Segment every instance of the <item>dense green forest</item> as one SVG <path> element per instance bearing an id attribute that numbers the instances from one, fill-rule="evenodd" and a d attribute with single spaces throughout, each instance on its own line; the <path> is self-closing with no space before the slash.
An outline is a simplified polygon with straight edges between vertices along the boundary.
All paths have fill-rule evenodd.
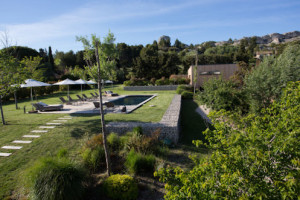
<path id="1" fill-rule="evenodd" d="M 193 44 L 187 45 L 176 39 L 173 45 L 170 40 L 167 36 L 166 39 L 161 39 L 158 43 L 155 39 L 152 44 L 142 45 L 129 45 L 125 43 L 113 43 L 116 54 L 113 55 L 113 59 L 115 60 L 114 75 L 106 78 L 111 79 L 122 84 L 125 80 L 136 79 L 144 79 L 149 81 L 155 79 L 159 79 L 163 77 L 169 78 L 173 74 L 186 74 L 189 67 L 195 63 L 196 53 L 198 54 L 198 64 L 215 64 L 238 63 L 242 61 L 248 66 L 254 66 L 256 61 L 254 57 L 256 51 L 266 49 L 271 50 L 278 55 L 282 52 L 286 45 L 282 44 L 269 46 L 257 46 L 255 37 L 248 39 L 242 39 L 239 44 L 234 46 L 230 38 L 226 44 L 216 46 L 214 41 L 210 41 L 194 45 Z M 29 47 L 16 46 L 12 46 L 1 51 L 6 50 L 18 60 L 20 61 L 25 58 L 36 57 L 42 58 L 36 69 L 40 75 L 34 77 L 40 77 L 39 80 L 46 81 L 52 81 L 68 77 L 73 79 L 80 78 L 91 78 L 85 74 L 86 77 L 79 77 L 78 73 L 74 73 L 74 69 L 84 70 L 87 63 L 87 59 L 84 55 L 84 50 L 75 52 L 71 50 L 67 52 L 57 51 L 53 53 L 50 46 L 46 49 L 40 48 L 38 51 Z M 92 55 L 90 60 L 96 59 Z"/>

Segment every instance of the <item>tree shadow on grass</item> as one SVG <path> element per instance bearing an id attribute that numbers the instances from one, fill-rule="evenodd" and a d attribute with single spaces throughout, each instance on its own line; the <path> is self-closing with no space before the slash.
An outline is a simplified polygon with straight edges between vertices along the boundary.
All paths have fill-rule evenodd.
<path id="1" fill-rule="evenodd" d="M 205 131 L 208 127 L 208 126 L 199 114 L 195 111 L 198 107 L 198 104 L 192 100 L 183 100 L 182 102 L 181 117 L 181 129 L 179 141 L 180 144 L 191 145 L 193 140 L 201 140 L 205 143 L 205 136 L 203 135 L 203 131 Z"/>
<path id="2" fill-rule="evenodd" d="M 71 131 L 70 132 L 71 136 L 77 139 L 81 138 L 85 135 L 91 135 L 99 133 L 101 133 L 102 129 L 101 128 L 101 124 L 99 119 L 96 119 L 92 120 L 87 120 L 79 122 L 77 122 L 81 124 L 76 126 L 77 127 L 72 128 L 73 125 L 74 127 L 74 124 L 70 124 Z"/>

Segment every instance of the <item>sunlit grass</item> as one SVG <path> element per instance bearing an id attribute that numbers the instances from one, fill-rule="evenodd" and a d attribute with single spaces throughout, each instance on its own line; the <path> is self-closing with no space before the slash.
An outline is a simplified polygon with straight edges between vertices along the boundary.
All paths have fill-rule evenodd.
<path id="1" fill-rule="evenodd" d="M 54 155 L 62 148 L 67 149 L 71 157 L 75 160 L 80 161 L 79 151 L 83 142 L 90 136 L 101 132 L 100 120 L 100 115 L 82 115 L 71 115 L 73 119 L 58 127 L 46 133 L 40 133 L 41 137 L 33 140 L 32 144 L 23 144 L 22 150 L 7 150 L 1 149 L 0 152 L 12 152 L 13 154 L 9 157 L 0 157 L 0 199 L 11 195 L 18 187 L 22 188 L 22 183 L 20 179 L 24 170 L 31 166 L 38 158 L 50 155 Z M 5 103 L 3 107 L 5 119 L 8 125 L 0 125 L 0 143 L 1 147 L 5 145 L 14 145 L 10 142 L 14 140 L 21 140 L 23 135 L 27 134 L 31 134 L 30 131 L 36 129 L 41 125 L 46 125 L 46 123 L 63 116 L 67 116 L 67 114 L 24 114 L 23 108 L 25 107 L 27 111 L 31 109 L 31 101 L 28 99 L 19 101 L 18 105 L 21 109 L 16 110 L 14 101 Z M 131 121 L 154 122 L 159 122 L 169 105 L 175 93 L 174 91 L 129 92 L 123 90 L 121 86 L 106 87 L 105 90 L 112 90 L 120 95 L 125 94 L 158 94 L 158 96 L 130 114 L 109 114 L 105 115 L 106 122 L 115 121 Z M 68 95 L 65 91 L 37 98 L 38 100 L 48 104 L 56 104 L 61 103 L 57 97 Z M 71 90 L 70 95 L 76 99 L 76 94 L 80 94 L 80 90 Z M 89 96 L 90 92 L 94 92 L 97 90 L 84 90 L 83 92 Z M 153 108 L 148 105 L 155 105 Z"/>

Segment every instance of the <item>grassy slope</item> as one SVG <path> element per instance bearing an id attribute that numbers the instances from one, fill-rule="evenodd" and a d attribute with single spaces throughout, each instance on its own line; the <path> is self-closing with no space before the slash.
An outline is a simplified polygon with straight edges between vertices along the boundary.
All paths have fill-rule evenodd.
<path id="1" fill-rule="evenodd" d="M 30 166 L 36 160 L 41 157 L 49 155 L 55 155 L 59 149 L 63 148 L 67 149 L 75 160 L 79 158 L 78 154 L 82 143 L 91 135 L 98 133 L 100 129 L 99 115 L 77 115 L 73 119 L 61 126 L 56 128 L 55 130 L 51 130 L 47 133 L 42 133 L 42 138 L 34 139 L 31 144 L 24 144 L 22 150 L 12 150 L 13 154 L 9 157 L 0 157 L 0 199 L 11 194 L 14 189 L 22 184 L 19 180 L 24 170 Z M 39 126 L 58 118 L 67 114 L 24 114 L 22 109 L 17 111 L 13 102 L 4 106 L 4 110 L 5 118 L 8 124 L 7 126 L 0 125 L 0 145 L 12 145 L 11 141 L 18 139 L 22 139 L 22 135 L 26 134 L 30 134 L 30 131 L 35 129 Z M 116 115 L 110 114 L 105 116 L 108 121 L 119 121 L 123 120 L 140 121 L 159 121 L 170 103 L 174 95 L 174 91 L 133 92 L 123 91 L 120 87 L 116 88 L 114 86 L 113 91 L 122 94 L 149 94 L 158 93 L 158 97 L 152 100 L 137 110 L 132 113 L 127 115 L 123 114 Z M 60 103 L 57 96 L 65 96 L 66 92 L 43 97 L 39 97 L 38 100 L 50 104 Z M 23 108 L 25 105 L 28 111 L 31 106 L 29 100 L 19 102 L 19 107 Z M 80 91 L 71 91 L 72 97 L 76 98 L 74 94 Z M 1 150 L 1 152 L 9 152 L 9 150 Z M 91 91 L 84 91 L 88 95 Z M 156 105 L 156 107 L 149 107 L 149 105 Z"/>
<path id="2" fill-rule="evenodd" d="M 195 102 L 192 100 L 184 100 L 182 101 L 181 122 L 182 128 L 181 132 L 181 136 L 179 142 L 186 145 L 191 145 L 193 140 L 204 140 L 204 136 L 202 133 L 207 127 L 200 115 L 197 113 L 195 111 L 198 106 L 197 102 Z"/>

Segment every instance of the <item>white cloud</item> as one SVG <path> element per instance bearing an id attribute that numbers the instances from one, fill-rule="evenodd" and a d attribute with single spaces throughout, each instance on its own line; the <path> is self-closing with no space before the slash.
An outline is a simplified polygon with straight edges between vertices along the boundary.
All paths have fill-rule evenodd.
<path id="1" fill-rule="evenodd" d="M 212 2 L 207 0 L 203 1 L 182 1 L 174 5 L 165 5 L 157 3 L 145 2 L 136 0 L 129 2 L 121 1 L 117 3 L 112 3 L 106 4 L 94 2 L 95 3 L 89 3 L 82 7 L 72 12 L 64 14 L 55 18 L 33 23 L 23 24 L 16 24 L 12 25 L 6 24 L 0 24 L 3 30 L 8 30 L 10 34 L 10 37 L 14 38 L 21 45 L 30 45 L 33 43 L 38 43 L 49 40 L 52 40 L 68 36 L 74 39 L 76 35 L 80 35 L 88 33 L 93 30 L 94 31 L 112 22 L 123 22 L 127 20 L 165 14 L 196 5 Z M 173 27 L 168 29 L 174 29 Z"/>

